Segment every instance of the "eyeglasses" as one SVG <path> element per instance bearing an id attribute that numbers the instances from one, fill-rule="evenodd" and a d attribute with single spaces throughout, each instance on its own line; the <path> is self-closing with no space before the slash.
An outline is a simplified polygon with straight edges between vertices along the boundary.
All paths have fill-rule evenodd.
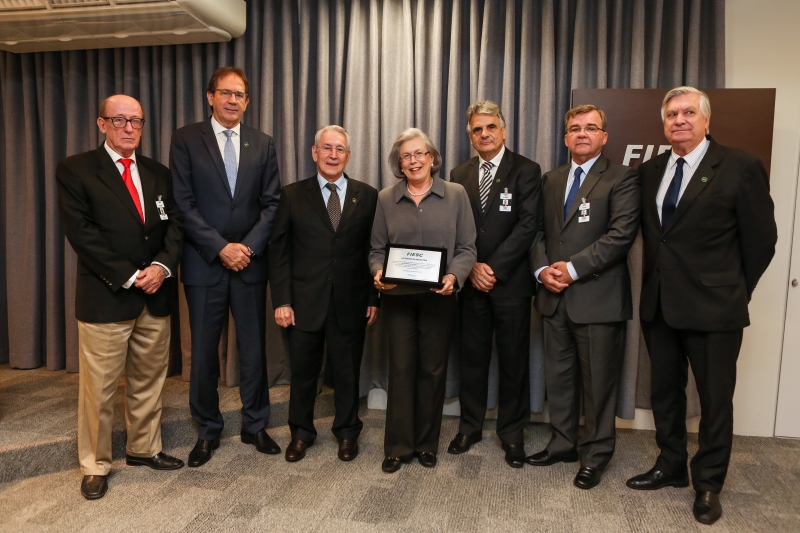
<path id="1" fill-rule="evenodd" d="M 568 128 L 567 133 L 571 135 L 577 135 L 584 131 L 588 135 L 597 133 L 605 130 L 595 125 L 591 124 L 582 128 L 579 126 L 575 125 Z"/>
<path id="2" fill-rule="evenodd" d="M 127 119 L 123 117 L 99 117 L 105 120 L 110 120 L 115 128 L 120 129 L 125 128 L 129 121 L 133 129 L 142 129 L 145 119 L 137 118 Z"/>
<path id="3" fill-rule="evenodd" d="M 410 153 L 405 154 L 400 158 L 403 162 L 407 163 L 413 159 L 416 160 L 423 160 L 425 156 L 431 152 L 423 152 L 419 151 L 412 154 Z"/>
<path id="4" fill-rule="evenodd" d="M 327 155 L 331 154 L 335 152 L 338 156 L 342 157 L 350 151 L 345 148 L 340 146 L 334 147 L 327 145 L 322 146 L 316 146 L 322 155 Z"/>
<path id="5" fill-rule="evenodd" d="M 221 97 L 225 100 L 230 100 L 231 96 L 235 96 L 237 102 L 242 102 L 248 97 L 247 93 L 233 91 L 226 89 L 218 89 L 214 91 L 219 93 Z"/>

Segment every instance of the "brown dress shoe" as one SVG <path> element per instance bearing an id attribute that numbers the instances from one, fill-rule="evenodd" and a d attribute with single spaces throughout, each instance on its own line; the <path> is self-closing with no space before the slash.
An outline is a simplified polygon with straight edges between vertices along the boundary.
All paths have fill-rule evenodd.
<path id="1" fill-rule="evenodd" d="M 303 441 L 298 439 L 293 439 L 290 443 L 285 452 L 285 458 L 287 462 L 296 462 L 301 460 L 305 457 L 307 449 L 310 445 Z"/>
<path id="2" fill-rule="evenodd" d="M 88 500 L 94 500 L 102 498 L 106 493 L 108 488 L 106 476 L 102 475 L 84 475 L 81 485 L 81 494 Z"/>
<path id="3" fill-rule="evenodd" d="M 341 461 L 350 461 L 354 459 L 358 454 L 359 450 L 358 444 L 356 438 L 347 438 L 343 439 L 339 442 L 338 457 Z"/>

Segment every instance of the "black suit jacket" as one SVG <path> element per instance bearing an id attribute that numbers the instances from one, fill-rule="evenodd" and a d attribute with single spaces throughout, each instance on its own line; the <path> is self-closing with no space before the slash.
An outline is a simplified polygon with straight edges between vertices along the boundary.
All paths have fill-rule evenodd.
<path id="1" fill-rule="evenodd" d="M 323 327 L 331 298 L 333 298 L 338 324 L 344 331 L 353 331 L 365 328 L 367 306 L 378 306 L 378 296 L 373 284 L 368 262 L 372 224 L 376 208 L 378 193 L 376 189 L 362 182 L 347 178 L 347 187 L 341 219 L 334 232 L 317 177 L 313 177 L 284 187 L 277 212 L 275 226 L 270 246 L 270 281 L 273 306 L 292 305 L 295 315 L 296 328 L 306 331 L 317 331 Z"/>
<path id="2" fill-rule="evenodd" d="M 653 321 L 659 299 L 665 321 L 673 328 L 706 331 L 722 331 L 739 329 L 749 325 L 748 303 L 756 284 L 773 257 L 777 238 L 777 231 L 766 171 L 761 161 L 749 153 L 720 145 L 710 138 L 710 146 L 679 201 L 670 226 L 663 232 L 657 211 L 656 196 L 671 153 L 667 152 L 641 165 L 643 216 L 642 227 L 644 242 L 644 280 L 641 297 L 640 315 L 643 321 Z"/>
<path id="3" fill-rule="evenodd" d="M 179 213 L 173 201 L 168 168 L 155 161 L 137 154 L 136 159 L 143 191 L 145 220 L 144 225 L 118 169 L 102 144 L 97 149 L 69 157 L 59 162 L 56 171 L 61 228 L 78 256 L 76 292 L 76 318 L 84 322 L 105 323 L 136 319 L 146 306 L 153 316 L 168 316 L 171 311 L 171 294 L 174 278 L 167 278 L 155 294 L 149 296 L 137 287 L 121 288 L 136 272 L 156 261 L 166 266 L 176 275 L 181 253 L 183 232 Z M 161 220 L 156 204 L 159 197 L 164 202 L 168 220 Z"/>
<path id="4" fill-rule="evenodd" d="M 572 321 L 583 324 L 617 322 L 632 319 L 631 285 L 627 262 L 627 254 L 637 236 L 640 224 L 640 185 L 636 170 L 613 163 L 602 155 L 595 162 L 582 182 L 576 199 L 565 221 L 563 210 L 570 163 L 549 172 L 542 178 L 543 239 L 538 239 L 532 251 L 532 272 L 558 261 L 571 261 L 579 279 L 559 294 L 540 288 L 535 301 L 535 308 L 546 317 L 553 314 L 562 295 L 566 300 L 568 315 Z M 590 205 L 588 222 L 580 223 L 578 210 L 583 197 Z"/>
<path id="5" fill-rule="evenodd" d="M 240 156 L 235 194 L 232 198 L 221 153 L 210 120 L 185 126 L 174 132 L 170 152 L 170 166 L 176 203 L 183 217 L 186 238 L 180 279 L 187 285 L 212 286 L 219 282 L 225 270 L 217 254 L 230 242 L 243 243 L 255 252 L 249 265 L 240 272 L 241 279 L 248 283 L 266 282 L 268 278 L 268 264 L 267 251 L 279 197 L 280 181 L 275 147 L 271 137 L 255 129 L 241 125 Z"/>
<path id="6" fill-rule="evenodd" d="M 479 160 L 476 156 L 452 170 L 450 177 L 451 181 L 461 184 L 467 191 L 472 209 L 477 232 L 476 244 L 477 250 L 477 261 L 488 264 L 494 272 L 497 282 L 489 294 L 494 297 L 503 298 L 531 297 L 534 293 L 535 286 L 531 278 L 528 258 L 530 249 L 538 228 L 541 184 L 541 170 L 539 164 L 511 151 L 506 148 L 490 190 L 485 213 L 481 209 L 479 190 Z M 499 211 L 502 201 L 500 193 L 511 193 L 511 211 Z M 468 279 L 465 285 L 472 285 Z"/>

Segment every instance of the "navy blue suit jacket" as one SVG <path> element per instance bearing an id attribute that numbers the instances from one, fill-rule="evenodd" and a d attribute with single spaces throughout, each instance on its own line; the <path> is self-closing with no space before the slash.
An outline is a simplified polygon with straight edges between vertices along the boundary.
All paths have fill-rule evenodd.
<path id="1" fill-rule="evenodd" d="M 229 243 L 243 243 L 255 252 L 250 263 L 241 273 L 241 279 L 249 284 L 268 281 L 268 263 L 267 254 L 280 192 L 280 181 L 275 147 L 272 138 L 260 131 L 241 124 L 240 156 L 235 193 L 231 195 L 222 156 L 209 119 L 202 122 L 184 126 L 173 133 L 170 154 L 170 166 L 175 201 L 183 217 L 185 238 L 181 277 L 184 284 L 198 286 L 213 286 L 219 282 L 226 269 L 217 254 Z"/>

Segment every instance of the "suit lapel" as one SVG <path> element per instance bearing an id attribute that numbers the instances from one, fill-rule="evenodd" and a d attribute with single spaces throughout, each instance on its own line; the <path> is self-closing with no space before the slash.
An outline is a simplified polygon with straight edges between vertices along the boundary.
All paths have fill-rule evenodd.
<path id="1" fill-rule="evenodd" d="M 251 131 L 247 129 L 242 125 L 240 129 L 241 136 L 240 140 L 239 161 L 237 172 L 237 177 L 236 188 L 234 192 L 234 200 L 243 188 L 242 186 L 250 176 L 249 170 L 251 167 L 251 161 L 253 157 L 253 150 L 250 146 L 253 140 L 251 137 Z"/>
<path id="2" fill-rule="evenodd" d="M 646 197 L 643 197 L 644 206 L 642 216 L 646 216 L 651 218 L 650 223 L 654 225 L 661 233 L 661 222 L 659 218 L 657 203 L 656 199 L 660 185 L 671 152 L 666 152 L 655 159 L 652 173 L 649 178 L 642 176 L 642 183 L 643 189 L 646 188 Z M 645 179 L 649 179 L 652 183 L 645 183 Z"/>
<path id="3" fill-rule="evenodd" d="M 144 166 L 140 164 L 138 169 L 142 188 L 142 192 L 144 205 L 142 206 L 145 217 L 145 222 L 147 228 L 156 223 L 160 218 L 155 207 L 155 191 L 156 181 L 155 176 Z"/>
<path id="4" fill-rule="evenodd" d="M 325 204 L 323 195 L 318 183 L 316 176 L 306 180 L 305 193 L 306 198 L 310 205 L 313 211 L 315 211 L 322 221 L 325 226 L 333 233 L 335 233 Z M 348 194 L 350 188 L 348 186 Z"/>
<path id="5" fill-rule="evenodd" d="M 135 219 L 141 226 L 142 222 L 141 217 L 133 202 L 132 196 L 124 182 L 118 169 L 106 150 L 103 144 L 97 149 L 98 165 L 98 176 L 120 200 Z"/>
<path id="6" fill-rule="evenodd" d="M 218 142 L 215 135 L 209 118 L 204 124 L 202 136 L 204 142 L 207 148 L 208 149 L 218 171 L 218 173 L 224 184 L 224 185 L 230 196 L 231 192 Z M 241 169 L 241 164 L 239 166 Z"/>
<path id="7" fill-rule="evenodd" d="M 337 229 L 337 233 L 343 227 L 355 209 L 360 199 L 360 188 L 356 182 L 348 177 L 345 173 L 344 175 L 347 180 L 347 188 L 346 192 L 343 212 Z"/>
<path id="8" fill-rule="evenodd" d="M 556 211 L 558 215 L 558 218 L 562 228 L 564 227 L 564 200 L 566 192 L 566 187 L 571 164 L 567 164 L 556 171 L 557 173 L 555 177 L 556 181 L 553 188 L 553 195 L 552 199 L 556 207 Z"/>
<path id="9" fill-rule="evenodd" d="M 476 219 L 482 219 L 483 215 L 481 208 L 479 189 L 478 157 L 473 157 L 467 169 L 467 179 L 465 185 Z"/>
<path id="10" fill-rule="evenodd" d="M 686 211 L 694 200 L 712 180 L 715 174 L 713 168 L 718 163 L 719 155 L 716 144 L 712 142 L 709 146 L 705 155 L 698 166 L 684 192 L 679 199 L 678 204 L 669 225 L 664 233 L 668 233 L 678 222 L 681 217 Z"/>
<path id="11" fill-rule="evenodd" d="M 592 166 L 589 172 L 581 183 L 576 197 L 572 205 L 565 221 L 564 226 L 569 222 L 578 210 L 583 198 L 587 198 L 594 187 L 601 178 L 608 165 L 608 161 L 605 157 L 601 156 Z M 565 181 L 565 189 L 566 187 L 566 179 Z"/>

